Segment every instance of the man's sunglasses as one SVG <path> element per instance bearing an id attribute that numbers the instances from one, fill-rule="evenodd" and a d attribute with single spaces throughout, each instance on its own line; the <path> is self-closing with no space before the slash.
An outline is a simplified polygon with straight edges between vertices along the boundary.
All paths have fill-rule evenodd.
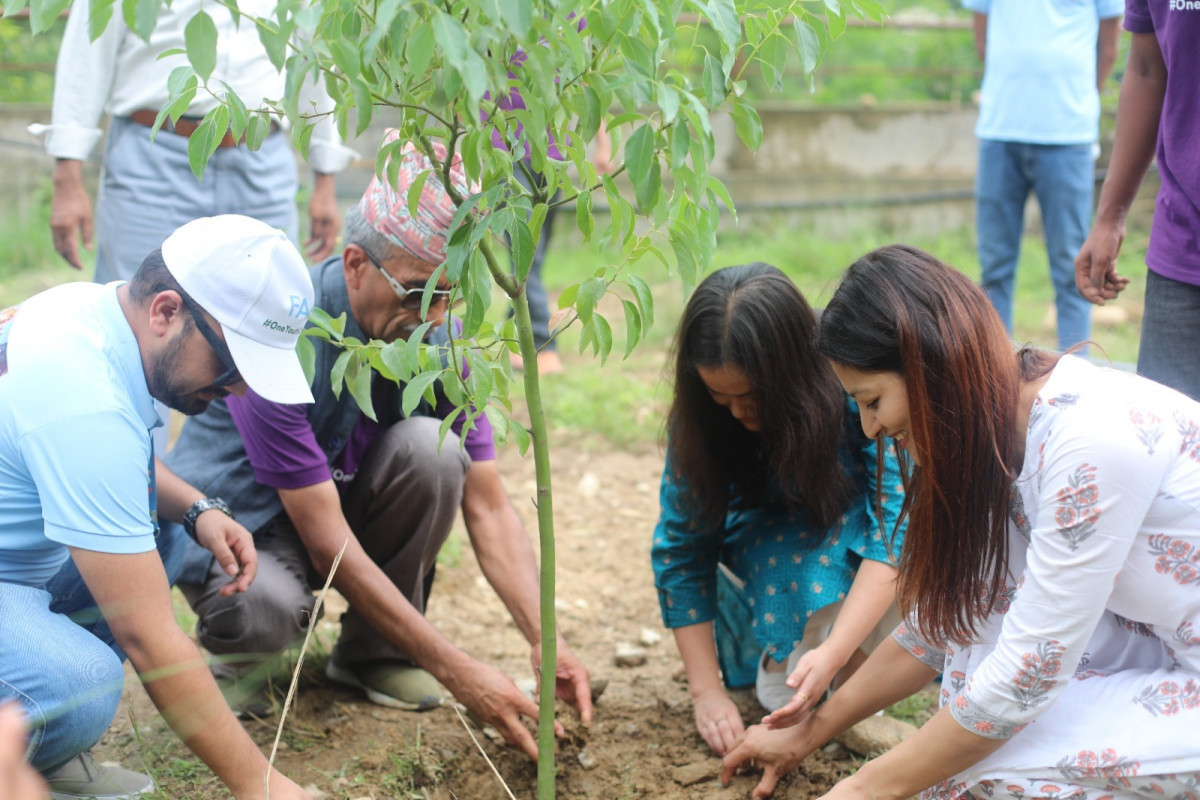
<path id="1" fill-rule="evenodd" d="M 241 382 L 243 379 L 226 344 L 216 334 L 206 320 L 203 311 L 193 300 L 181 293 L 180 297 L 184 305 L 190 313 L 198 330 L 208 343 L 217 356 L 226 371 L 220 375 L 211 383 L 216 386 L 225 387 Z"/>
<path id="2" fill-rule="evenodd" d="M 421 309 L 425 289 L 424 285 L 413 287 L 406 287 L 383 268 L 378 260 L 368 251 L 359 245 L 368 260 L 382 275 L 392 289 L 400 299 L 402 308 L 409 310 L 417 311 Z M 435 289 L 430 291 L 430 307 L 442 302 L 448 302 L 451 308 L 456 307 L 464 301 L 461 295 L 451 299 L 454 289 Z"/>

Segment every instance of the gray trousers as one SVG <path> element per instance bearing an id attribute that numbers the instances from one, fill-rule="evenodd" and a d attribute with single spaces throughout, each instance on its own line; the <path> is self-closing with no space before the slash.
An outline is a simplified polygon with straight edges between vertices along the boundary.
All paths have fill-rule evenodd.
<path id="1" fill-rule="evenodd" d="M 438 449 L 438 418 L 412 418 L 391 426 L 369 450 L 342 501 L 345 518 L 366 552 L 418 611 L 424 613 L 438 553 L 456 517 L 470 460 L 451 433 Z M 305 633 L 315 602 L 313 591 L 323 585 L 323 577 L 317 574 L 292 521 L 283 513 L 254 533 L 259 555 L 259 573 L 248 591 L 226 599 L 217 592 L 228 580 L 214 560 L 204 584 L 179 585 L 198 616 L 197 637 L 205 648 L 220 657 L 213 671 L 220 675 L 243 669 L 290 645 Z M 410 660 L 404 652 L 370 627 L 353 605 L 342 618 L 342 631 L 332 657 L 343 666 L 379 659 Z"/>

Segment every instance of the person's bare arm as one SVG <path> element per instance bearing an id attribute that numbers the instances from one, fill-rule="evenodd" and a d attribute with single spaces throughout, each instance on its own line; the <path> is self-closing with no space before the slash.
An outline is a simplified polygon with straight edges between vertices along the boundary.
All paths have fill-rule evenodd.
<path id="1" fill-rule="evenodd" d="M 1093 228 L 1075 260 L 1076 283 L 1081 295 L 1099 306 L 1116 297 L 1129 281 L 1118 274 L 1116 261 L 1125 235 L 1125 221 L 1138 189 L 1154 156 L 1167 77 L 1166 66 L 1154 34 L 1133 34 L 1128 61 L 1119 96 L 1113 154 L 1101 192 Z"/>
<path id="2" fill-rule="evenodd" d="M 475 660 L 450 642 L 425 619 L 365 552 L 342 514 L 339 495 L 333 482 L 329 480 L 308 487 L 278 490 L 285 509 L 295 526 L 315 567 L 324 576 L 328 574 L 338 553 L 345 543 L 345 552 L 331 583 L 371 626 L 444 684 L 456 698 L 481 719 L 494 725 L 509 742 L 536 759 L 537 749 L 532 737 L 521 721 L 521 715 L 537 718 L 537 706 L 520 692 L 511 680 L 493 667 Z"/>
<path id="3" fill-rule="evenodd" d="M 264 797 L 264 779 L 270 769 L 268 763 L 230 711 L 195 645 L 175 622 L 166 575 L 156 551 L 130 555 L 101 553 L 70 547 L 71 556 L 118 643 L 127 654 L 151 698 L 167 722 L 193 752 L 205 762 L 238 799 Z M 271 770 L 271 797 L 308 799 L 308 795 L 288 779 Z"/>
<path id="4" fill-rule="evenodd" d="M 540 588 L 538 567 L 526 532 L 504 489 L 495 460 L 473 461 L 467 473 L 462 502 L 463 517 L 480 567 L 531 646 L 531 657 L 536 671 L 540 668 Z M 584 723 L 590 724 L 593 712 L 591 702 L 589 673 L 560 635 L 557 643 L 556 694 L 575 707 Z"/>
<path id="5" fill-rule="evenodd" d="M 219 510 L 213 509 L 200 513 L 195 522 L 196 541 L 212 553 L 226 574 L 230 576 L 230 582 L 220 589 L 220 595 L 227 596 L 246 591 L 257 575 L 258 558 L 251 533 L 243 526 Z M 161 518 L 175 522 L 181 522 L 185 513 L 196 502 L 205 496 L 177 475 L 160 460 L 155 458 L 155 471 L 158 511 Z"/>
<path id="6" fill-rule="evenodd" d="M 1115 17 L 1100 20 L 1097 44 L 1097 62 L 1096 67 L 1097 87 L 1100 92 L 1111 75 L 1116 60 L 1120 30 L 1121 17 Z"/>
<path id="7" fill-rule="evenodd" d="M 82 162 L 74 159 L 58 158 L 55 163 L 51 204 L 50 223 L 54 246 L 61 257 L 77 270 L 82 270 L 82 264 L 78 251 L 78 242 L 81 237 L 85 248 L 91 251 L 93 243 L 93 216 L 92 205 L 83 183 Z"/>
<path id="8" fill-rule="evenodd" d="M 672 631 L 684 665 L 694 709 L 694 718 L 697 730 L 705 741 L 717 755 L 724 756 L 740 743 L 746 731 L 740 712 L 725 690 L 721 680 L 714 637 L 713 622 L 707 622 L 673 629 Z"/>
<path id="9" fill-rule="evenodd" d="M 973 15 L 973 33 L 975 49 L 978 57 L 981 63 L 986 63 L 986 46 L 988 15 L 976 11 Z"/>

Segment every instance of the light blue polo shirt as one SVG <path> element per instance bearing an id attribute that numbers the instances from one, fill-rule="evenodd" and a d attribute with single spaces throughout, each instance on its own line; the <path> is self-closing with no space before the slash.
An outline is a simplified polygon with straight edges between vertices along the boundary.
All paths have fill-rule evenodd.
<path id="1" fill-rule="evenodd" d="M 148 430 L 161 424 L 148 389 L 137 342 L 118 302 L 115 284 L 71 283 L 43 292 L 14 308 L 0 311 L 0 581 L 39 587 L 47 582 L 69 557 L 67 546 L 107 553 L 128 554 L 154 550 L 156 524 L 152 444 Z"/>
<path id="2" fill-rule="evenodd" d="M 1125 0 L 962 0 L 965 8 L 988 16 L 985 69 L 976 134 L 981 139 L 1047 144 L 1085 144 L 1097 141 L 1100 103 L 1096 82 L 1097 43 L 1100 20 L 1121 16 Z"/>

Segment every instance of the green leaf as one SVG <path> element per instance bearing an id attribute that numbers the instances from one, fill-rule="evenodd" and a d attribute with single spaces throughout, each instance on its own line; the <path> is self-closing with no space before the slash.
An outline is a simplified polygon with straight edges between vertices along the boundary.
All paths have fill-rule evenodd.
<path id="1" fill-rule="evenodd" d="M 594 219 L 592 209 L 592 191 L 583 191 L 576 199 L 576 218 L 577 226 L 583 237 L 584 243 L 589 242 L 594 229 Z"/>
<path id="2" fill-rule="evenodd" d="M 217 57 L 216 49 L 217 41 L 217 29 L 211 17 L 201 9 L 188 22 L 184 31 L 185 42 L 188 59 L 202 80 L 207 81 L 215 68 Z"/>
<path id="3" fill-rule="evenodd" d="M 373 56 L 380 42 L 388 33 L 392 23 L 400 9 L 400 0 L 382 0 L 377 6 L 375 11 L 373 27 L 363 47 L 364 58 L 369 59 Z"/>
<path id="4" fill-rule="evenodd" d="M 331 386 L 335 397 L 340 399 L 344 378 L 350 362 L 352 354 L 349 350 L 345 350 L 336 359 L 330 375 Z"/>
<path id="5" fill-rule="evenodd" d="M 739 98 L 732 106 L 732 115 L 738 136 L 748 149 L 753 152 L 758 150 L 762 142 L 763 130 L 761 121 L 753 106 Z"/>
<path id="6" fill-rule="evenodd" d="M 586 324 L 591 320 L 595 307 L 607 289 L 607 284 L 604 278 L 598 277 L 593 277 L 581 283 L 575 302 L 575 308 L 581 320 Z"/>
<path id="7" fill-rule="evenodd" d="M 363 365 L 358 357 L 354 357 L 349 361 L 346 376 L 346 384 L 355 402 L 366 416 L 373 421 L 378 421 L 373 406 L 371 387 L 371 379 L 372 373 L 368 365 Z"/>
<path id="8" fill-rule="evenodd" d="M 168 102 L 157 116 L 153 130 L 157 132 L 168 116 L 176 122 L 186 111 L 195 96 L 198 86 L 198 80 L 192 66 L 180 66 L 173 69 L 168 78 Z"/>
<path id="9" fill-rule="evenodd" d="M 629 138 L 625 145 L 625 163 L 632 182 L 637 185 L 645 182 L 649 176 L 651 162 L 654 156 L 654 129 L 650 124 L 646 123 L 637 128 Z"/>
<path id="10" fill-rule="evenodd" d="M 504 412 L 490 404 L 484 407 L 484 413 L 493 429 L 494 440 L 498 443 L 503 443 L 507 441 L 509 434 L 509 421 Z"/>
<path id="11" fill-rule="evenodd" d="M 612 329 L 606 318 L 597 313 L 593 315 L 594 331 L 594 344 L 603 366 L 612 349 L 613 339 Z"/>
<path id="12" fill-rule="evenodd" d="M 407 68 L 411 70 L 411 74 L 422 75 L 427 72 L 435 49 L 435 42 L 429 23 L 421 20 L 412 30 L 412 34 L 405 43 L 404 48 Z"/>
<path id="13" fill-rule="evenodd" d="M 439 453 L 447 435 L 451 430 L 454 423 L 457 418 L 465 413 L 465 407 L 461 406 L 457 406 L 444 417 L 439 425 L 438 440 L 438 449 Z M 460 446 L 463 444 L 460 439 Z M 464 423 L 464 432 L 466 427 Z"/>
<path id="14" fill-rule="evenodd" d="M 499 4 L 504 23 L 508 30 L 517 37 L 522 39 L 526 37 L 531 27 L 533 14 L 531 0 L 502 0 Z"/>
<path id="15" fill-rule="evenodd" d="M 405 417 L 410 416 L 427 392 L 431 403 L 436 400 L 432 392 L 432 387 L 442 376 L 444 370 L 431 370 L 418 373 L 405 385 L 402 395 L 402 412 Z"/>
<path id="16" fill-rule="evenodd" d="M 374 108 L 374 100 L 370 86 L 360 80 L 353 80 L 352 85 L 355 99 L 356 117 L 356 136 L 361 136 L 369 127 L 372 119 Z"/>
<path id="17" fill-rule="evenodd" d="M 624 282 L 629 286 L 635 297 L 642 320 L 646 328 L 652 327 L 654 316 L 653 294 L 647 282 L 640 276 L 631 272 L 623 273 Z"/>
<path id="18" fill-rule="evenodd" d="M 844 32 L 847 26 L 846 18 L 835 0 L 826 0 L 826 6 L 829 12 L 827 15 L 827 25 L 831 38 L 839 38 Z"/>
<path id="19" fill-rule="evenodd" d="M 530 227 L 524 219 L 517 218 L 513 222 L 510 232 L 511 242 L 511 247 L 510 251 L 514 273 L 519 281 L 525 281 L 529 274 L 531 268 L 535 247 Z"/>
<path id="20" fill-rule="evenodd" d="M 229 108 L 224 105 L 219 105 L 208 112 L 188 141 L 188 160 L 192 170 L 198 180 L 202 180 L 208 161 L 216 150 L 228 130 L 229 122 Z"/>
<path id="21" fill-rule="evenodd" d="M 30 28 L 34 34 L 42 33 L 50 29 L 55 23 L 60 15 L 66 8 L 72 0 L 31 0 L 30 11 Z"/>
<path id="22" fill-rule="evenodd" d="M 690 135 L 688 126 L 681 120 L 677 120 L 672 128 L 670 149 L 672 170 L 679 170 L 685 165 L 690 150 Z"/>
<path id="23" fill-rule="evenodd" d="M 736 10 L 730 0 L 709 0 L 706 9 L 707 16 L 713 28 L 717 31 L 726 50 L 731 51 L 735 50 L 740 42 L 742 33 Z"/>
<path id="24" fill-rule="evenodd" d="M 325 310 L 319 307 L 313 307 L 310 312 L 309 319 L 310 325 L 324 330 L 330 333 L 336 341 L 340 342 L 343 337 L 346 321 L 346 315 L 344 312 L 336 318 L 332 318 Z"/>
<path id="25" fill-rule="evenodd" d="M 665 83 L 659 83 L 658 87 L 657 101 L 662 117 L 663 124 L 674 122 L 679 108 L 679 93 L 675 88 Z"/>
<path id="26" fill-rule="evenodd" d="M 706 54 L 702 77 L 702 82 L 705 92 L 706 101 L 709 108 L 716 108 L 723 102 L 727 94 L 725 75 L 720 62 L 710 54 Z"/>
<path id="27" fill-rule="evenodd" d="M 384 345 L 379 351 L 379 357 L 386 366 L 388 370 L 394 374 L 398 380 L 406 380 L 412 373 L 407 367 L 402 350 L 407 348 L 407 342 L 398 339 Z"/>
<path id="28" fill-rule="evenodd" d="M 640 210 L 645 214 L 649 214 L 650 210 L 655 206 L 662 190 L 661 169 L 658 159 L 656 157 L 651 160 L 649 172 L 644 181 L 635 183 L 635 193 Z"/>
<path id="29" fill-rule="evenodd" d="M 410 186 L 406 196 L 406 202 L 410 217 L 414 220 L 419 218 L 418 213 L 420 200 L 423 189 L 432 171 L 433 170 L 423 170 L 416 177 Z"/>
<path id="30" fill-rule="evenodd" d="M 278 70 L 282 71 L 285 65 L 288 35 L 278 25 L 273 22 L 259 18 L 256 22 L 257 32 L 272 65 Z"/>
<path id="31" fill-rule="evenodd" d="M 112 16 L 115 0 L 89 0 L 88 32 L 89 40 L 93 42 L 98 39 L 107 26 Z M 32 24 L 32 9 L 31 11 L 31 27 L 34 33 L 40 32 Z"/>
<path id="32" fill-rule="evenodd" d="M 122 15 L 127 26 L 133 33 L 144 41 L 148 41 L 157 21 L 160 5 L 159 0 L 122 0 Z"/>
<path id="33" fill-rule="evenodd" d="M 239 141 L 243 138 L 249 121 L 249 113 L 243 101 L 227 83 L 221 82 L 225 89 L 223 99 L 230 107 L 230 124 L 231 132 L 235 139 Z"/>
<path id="34" fill-rule="evenodd" d="M 261 146 L 266 137 L 270 131 L 270 121 L 264 114 L 256 113 L 252 113 L 248 121 L 246 133 L 246 146 L 252 151 L 257 151 Z"/>
<path id="35" fill-rule="evenodd" d="M 804 73 L 809 75 L 816 67 L 820 53 L 820 41 L 816 32 L 809 23 L 798 16 L 793 22 L 798 38 L 798 48 Z"/>
<path id="36" fill-rule="evenodd" d="M 642 330 L 640 315 L 636 306 L 630 301 L 622 299 L 622 305 L 625 313 L 626 327 L 626 345 L 623 359 L 627 359 L 640 339 Z"/>
<path id="37" fill-rule="evenodd" d="M 315 376 L 315 369 L 316 353 L 315 346 L 312 340 L 309 336 L 300 336 L 297 340 L 296 348 L 297 356 L 303 370 L 307 384 L 311 387 Z"/>
<path id="38" fill-rule="evenodd" d="M 524 425 L 513 419 L 510 430 L 516 440 L 519 453 L 523 456 L 528 450 L 531 443 L 531 439 L 529 431 Z"/>
<path id="39" fill-rule="evenodd" d="M 737 220 L 737 212 L 732 198 L 723 182 L 715 176 L 710 176 L 708 183 L 708 191 L 722 202 L 735 221 Z"/>
<path id="40" fill-rule="evenodd" d="M 575 303 L 578 293 L 581 284 L 572 284 L 567 287 L 559 294 L 557 304 L 559 309 L 564 309 L 570 307 Z"/>

